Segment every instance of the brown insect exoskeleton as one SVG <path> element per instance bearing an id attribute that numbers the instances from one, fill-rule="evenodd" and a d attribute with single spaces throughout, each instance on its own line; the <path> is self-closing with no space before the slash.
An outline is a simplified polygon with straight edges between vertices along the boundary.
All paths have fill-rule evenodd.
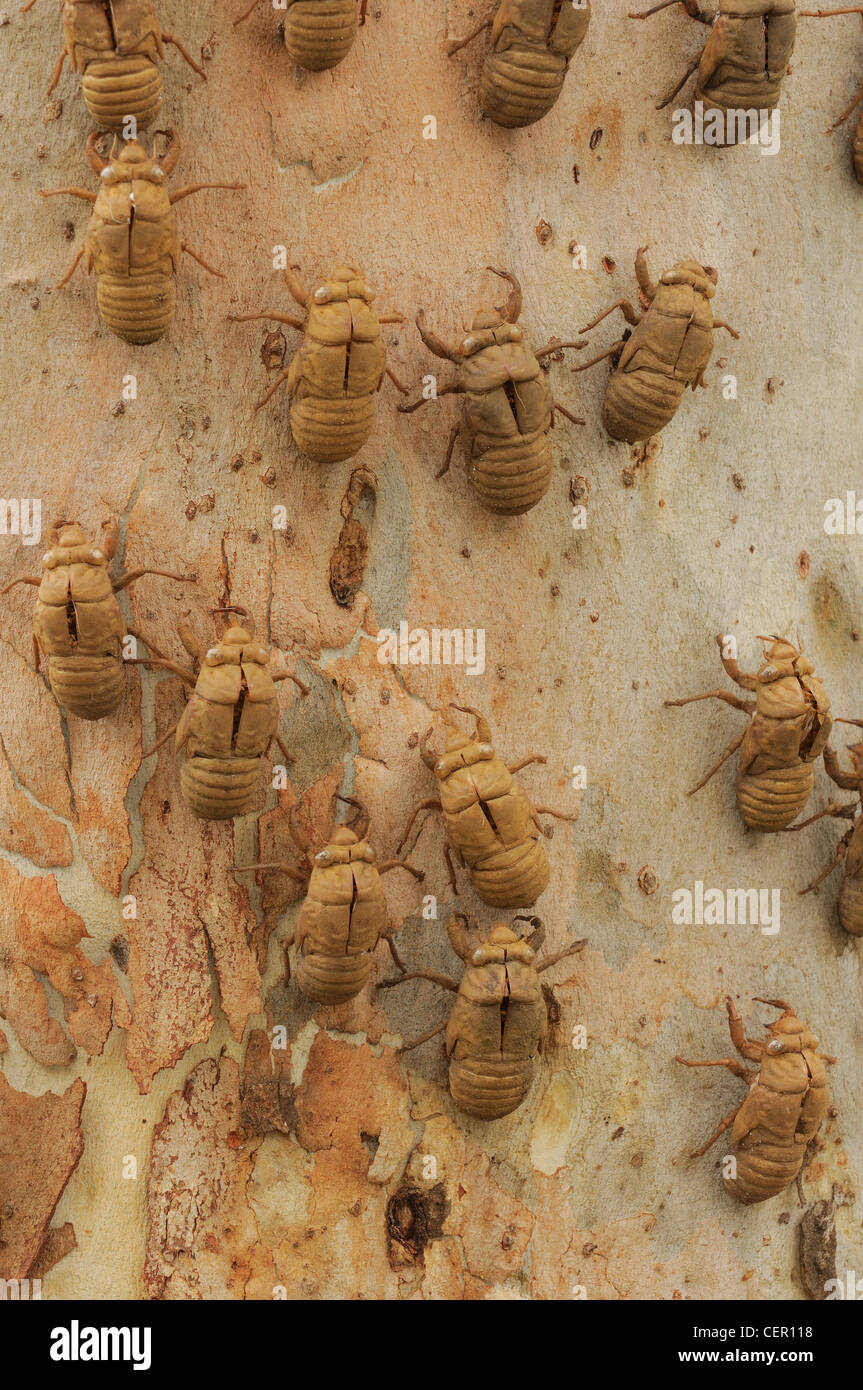
<path id="1" fill-rule="evenodd" d="M 659 110 L 670 104 L 697 68 L 694 101 L 702 103 L 705 113 L 721 113 L 723 130 L 711 131 L 717 136 L 709 142 L 720 146 L 741 143 L 755 134 L 764 116 L 778 106 L 782 81 L 792 56 L 796 32 L 795 0 L 719 0 L 718 12 L 701 10 L 697 0 L 680 0 L 689 16 L 712 28 L 701 54 L 690 64 L 680 82 L 656 105 Z M 644 12 L 630 13 L 630 18 L 644 19 L 679 1 L 664 0 Z"/>
<path id="2" fill-rule="evenodd" d="M 610 357 L 614 366 L 607 385 L 602 410 L 603 425 L 612 439 L 633 443 L 650 439 L 673 419 L 687 387 L 706 386 L 704 375 L 713 351 L 713 328 L 724 328 L 736 339 L 740 335 L 726 322 L 714 319 L 710 303 L 718 278 L 716 270 L 692 260 L 676 263 L 673 269 L 662 274 L 658 286 L 651 283 L 645 256 L 646 246 L 636 251 L 635 272 L 644 313 L 639 316 L 628 299 L 620 298 L 580 331 L 588 332 L 618 307 L 634 331 L 628 331 L 606 351 L 572 370 L 579 373 Z"/>
<path id="3" fill-rule="evenodd" d="M 307 70 L 320 71 L 333 68 L 343 60 L 353 46 L 359 26 L 365 24 L 368 0 L 322 0 L 287 0 L 283 31 L 285 46 L 292 61 Z M 251 6 L 233 21 L 234 27 L 249 17 L 259 0 L 252 0 Z"/>
<path id="4" fill-rule="evenodd" d="M 403 849 L 417 814 L 424 809 L 442 811 L 447 836 L 462 864 L 468 867 L 475 892 L 489 905 L 499 907 L 531 906 L 548 885 L 550 870 L 542 840 L 541 813 L 572 822 L 578 817 L 534 806 L 512 774 L 534 762 L 546 763 L 543 755 L 528 755 L 508 768 L 493 750 L 488 720 L 475 708 L 453 704 L 452 708 L 475 716 L 475 735 L 469 736 L 452 723 L 447 725 L 446 751 L 438 755 L 428 749 L 431 725 L 420 742 L 421 759 L 440 781 L 440 797 L 420 801 L 413 811 L 397 852 Z M 454 891 L 458 891 L 448 849 L 447 856 Z"/>
<path id="5" fill-rule="evenodd" d="M 521 288 L 514 274 L 488 267 L 493 273 L 508 281 L 511 287 L 506 306 L 477 310 L 468 333 L 458 347 L 450 347 L 426 328 L 423 310 L 417 314 L 416 324 L 425 346 L 436 356 L 455 363 L 456 380 L 437 388 L 435 398 L 422 396 L 412 404 L 401 404 L 398 409 L 409 414 L 433 399 L 454 392 L 465 396 L 460 423 L 452 427 L 444 464 L 435 477 L 442 477 L 449 469 L 456 440 L 460 433 L 470 484 L 482 505 L 494 513 L 519 516 L 537 504 L 548 490 L 554 466 L 549 432 L 553 426 L 555 409 L 576 424 L 584 423 L 554 401 L 539 362 L 564 347 L 579 347 L 585 344 L 552 342 L 535 353 L 522 339 L 522 330 L 516 325 L 522 308 Z"/>
<path id="6" fill-rule="evenodd" d="M 677 1056 L 674 1060 L 688 1067 L 724 1066 L 749 1086 L 747 1098 L 724 1118 L 712 1137 L 691 1155 L 700 1158 L 725 1131 L 731 1128 L 731 1144 L 726 1162 L 733 1160 L 734 1170 L 723 1178 L 726 1191 L 746 1205 L 764 1201 L 780 1193 L 799 1176 L 808 1145 L 816 1133 L 830 1103 L 827 1076 L 823 1063 L 837 1060 L 817 1053 L 818 1042 L 808 1025 L 799 1021 L 790 1005 L 779 999 L 755 999 L 784 1012 L 768 1026 L 769 1042 L 749 1040 L 730 997 L 726 1001 L 732 1044 L 742 1057 L 757 1064 L 756 1070 L 748 1070 L 734 1057 L 711 1061 L 690 1061 Z"/>
<path id="7" fill-rule="evenodd" d="M 302 345 L 256 406 L 262 407 L 283 381 L 287 381 L 291 427 L 296 447 L 318 463 L 334 463 L 353 457 L 369 439 L 374 420 L 375 396 L 387 374 L 401 392 L 406 392 L 387 365 L 379 325 L 404 321 L 400 313 L 378 316 L 373 307 L 375 292 L 367 286 L 362 271 L 351 265 L 340 265 L 309 293 L 292 267 L 282 272 L 291 295 L 305 310 L 304 317 L 268 311 L 228 316 L 230 321 L 241 322 L 264 319 L 287 324 L 305 333 Z"/>
<path id="8" fill-rule="evenodd" d="M 502 0 L 493 19 L 484 20 L 466 39 L 449 43 L 448 54 L 453 56 L 486 29 L 491 29 L 491 48 L 483 65 L 480 98 L 482 111 L 499 125 L 509 128 L 526 127 L 543 118 L 556 103 L 562 90 L 570 61 L 585 38 L 590 18 L 590 0 Z"/>
<path id="9" fill-rule="evenodd" d="M 844 871 L 838 899 L 838 917 L 843 929 L 855 936 L 863 936 L 863 818 L 860 813 L 863 802 L 863 743 L 848 745 L 852 763 L 852 772 L 842 772 L 837 755 L 830 745 L 825 746 L 823 753 L 825 769 L 832 780 L 840 789 L 857 792 L 858 800 L 845 805 L 833 802 L 817 813 L 788 829 L 795 831 L 805 828 L 825 816 L 847 819 L 853 822 L 837 845 L 832 859 L 822 872 L 805 888 L 801 890 L 801 895 L 811 892 L 820 885 L 839 864 L 843 863 Z M 863 727 L 863 721 L 837 719 L 835 723 L 847 723 Z"/>
<path id="10" fill-rule="evenodd" d="M 206 74 L 176 36 L 161 29 L 151 0 L 61 0 L 65 44 L 49 87 L 49 95 L 59 82 L 65 60 L 69 57 L 74 71 L 82 73 L 82 91 L 88 111 L 103 128 L 119 132 L 131 116 L 141 129 L 150 124 L 162 103 L 163 85 L 158 63 L 164 56 L 162 42 L 173 44 L 196 73 L 206 81 Z M 20 8 L 22 13 L 30 10 L 37 0 L 30 0 Z"/>
<path id="11" fill-rule="evenodd" d="M 292 806 L 288 822 L 290 835 L 301 854 L 299 869 L 281 862 L 233 866 L 237 870 L 279 870 L 308 888 L 293 936 L 285 942 L 285 952 L 293 942 L 297 947 L 296 970 L 299 987 L 307 998 L 323 1004 L 342 1004 L 354 998 L 369 981 L 374 952 L 380 938 L 386 939 L 396 964 L 400 964 L 387 923 L 387 911 L 380 875 L 400 867 L 422 881 L 424 873 L 397 857 L 379 864 L 368 840 L 369 814 L 358 798 L 340 796 L 336 798 L 356 808 L 357 814 L 348 825 L 334 825 L 327 844 L 309 860 L 310 842 L 302 839 L 295 825 Z"/>
<path id="12" fill-rule="evenodd" d="M 129 571 L 114 580 L 109 570 L 118 546 L 118 526 L 115 519 L 103 523 L 101 541 L 90 543 L 78 522 L 57 519 L 48 531 L 49 548 L 42 561 L 43 578 L 20 577 L 1 591 L 5 594 L 18 583 L 38 587 L 33 640 L 36 671 L 43 653 L 48 659 L 48 679 L 59 704 L 68 712 L 86 720 L 98 720 L 115 711 L 121 700 L 125 685 L 122 645 L 127 632 L 144 641 L 153 652 L 156 647 L 124 619 L 115 595 L 143 575 L 154 574 L 191 584 L 196 577 L 146 568 Z"/>
<path id="13" fill-rule="evenodd" d="M 853 170 L 858 184 L 863 185 L 863 113 L 861 113 L 855 126 L 851 149 Z M 830 133 L 844 123 L 863 99 L 863 87 L 862 85 L 852 102 L 828 128 L 826 133 Z M 811 17 L 828 17 L 833 15 L 854 13 L 863 16 L 863 10 L 859 6 L 834 10 L 800 11 L 800 16 Z"/>
<path id="14" fill-rule="evenodd" d="M 757 638 L 769 644 L 763 664 L 755 675 L 742 673 L 735 657 L 724 652 L 728 639 L 721 634 L 716 639 L 725 671 L 739 687 L 756 692 L 755 700 L 742 700 L 727 690 L 709 691 L 702 695 L 664 702 L 667 707 L 679 707 L 702 699 L 717 698 L 752 717 L 744 732 L 730 743 L 715 766 L 689 791 L 688 796 L 700 790 L 731 755 L 740 748 L 736 786 L 737 809 L 748 828 L 766 832 L 784 830 L 803 811 L 814 786 L 814 763 L 825 748 L 832 728 L 829 699 L 809 660 L 788 641 L 777 636 Z"/>
<path id="15" fill-rule="evenodd" d="M 268 649 L 254 639 L 255 624 L 244 607 L 229 605 L 211 610 L 213 615 L 237 613 L 243 621 L 229 626 L 213 647 L 200 642 L 183 616 L 177 627 L 183 645 L 198 664 L 197 677 L 177 663 L 162 657 L 143 659 L 136 663 L 165 668 L 181 679 L 192 691 L 179 722 L 141 756 L 146 759 L 175 733 L 175 751 L 186 750 L 180 777 L 182 796 L 196 815 L 209 819 L 227 819 L 245 814 L 253 804 L 259 780 L 261 760 L 276 742 L 287 762 L 294 761 L 278 732 L 279 716 L 276 683 L 290 679 L 305 697 L 309 688 L 295 675 L 287 671 L 270 674 Z"/>
<path id="16" fill-rule="evenodd" d="M 579 940 L 536 964 L 536 958 L 544 939 L 544 929 L 538 917 L 528 919 L 535 928 L 528 939 L 521 939 L 515 931 L 501 922 L 493 926 L 485 940 L 471 946 L 468 918 L 461 914 L 453 914 L 446 929 L 453 949 L 466 965 L 460 982 L 433 970 L 403 971 L 402 976 L 381 982 L 380 988 L 391 987 L 412 979 L 427 979 L 457 994 L 448 1022 L 399 1048 L 401 1054 L 424 1043 L 446 1029 L 446 1054 L 449 1059 L 449 1086 L 455 1104 L 466 1113 L 485 1120 L 497 1119 L 512 1113 L 524 1102 L 534 1078 L 536 1063 L 546 1037 L 553 997 L 545 992 L 538 976 L 561 960 L 582 950 L 586 941 Z"/>
<path id="17" fill-rule="evenodd" d="M 154 149 L 150 156 L 136 140 L 127 140 L 116 157 L 104 158 L 96 149 L 99 133 L 93 132 L 86 143 L 87 159 L 102 181 L 99 194 L 73 187 L 42 191 L 43 198 L 67 194 L 95 204 L 83 246 L 57 288 L 64 287 L 85 255 L 88 273 L 95 268 L 97 279 L 97 303 L 105 326 L 129 343 L 143 346 L 163 337 L 173 318 L 176 299 L 174 277 L 183 250 L 212 274 L 224 279 L 222 272 L 209 265 L 179 236 L 173 207 L 178 201 L 198 191 L 213 188 L 236 190 L 247 187 L 238 183 L 194 183 L 169 194 L 165 183 L 178 162 L 179 148 L 173 132 L 167 130 L 168 149 L 158 158 Z"/>

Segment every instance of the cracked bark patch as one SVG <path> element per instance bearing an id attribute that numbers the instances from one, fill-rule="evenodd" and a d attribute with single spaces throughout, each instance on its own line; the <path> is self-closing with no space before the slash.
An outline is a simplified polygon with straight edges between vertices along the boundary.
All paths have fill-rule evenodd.
<path id="1" fill-rule="evenodd" d="M 87 1086 L 79 1078 L 60 1096 L 50 1092 L 38 1097 L 14 1090 L 0 1072 L 0 1278 L 40 1277 L 76 1244 L 73 1230 L 68 1224 L 51 1230 L 50 1222 L 58 1202 L 78 1162 L 84 1145 L 80 1119 Z"/>

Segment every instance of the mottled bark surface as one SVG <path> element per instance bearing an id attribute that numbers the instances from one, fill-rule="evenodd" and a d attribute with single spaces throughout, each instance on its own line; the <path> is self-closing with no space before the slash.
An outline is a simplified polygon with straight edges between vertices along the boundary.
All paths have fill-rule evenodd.
<path id="1" fill-rule="evenodd" d="M 41 497 L 44 520 L 75 515 L 93 536 L 109 513 L 120 518 L 118 567 L 196 571 L 195 589 L 150 576 L 119 596 L 124 614 L 175 660 L 189 664 L 175 627 L 185 608 L 205 635 L 212 605 L 239 602 L 312 691 L 278 687 L 290 785 L 275 790 L 266 763 L 254 812 L 233 824 L 199 822 L 182 803 L 173 747 L 140 756 L 181 714 L 184 690 L 169 674 L 129 667 L 122 706 L 98 725 L 65 718 L 31 661 L 32 588 L 17 587 L 0 603 L 0 992 L 5 1146 L 43 1159 L 13 1250 L 21 1271 L 42 1260 L 49 1222 L 73 1224 L 79 1243 L 46 1274 L 42 1297 L 305 1298 L 801 1298 L 797 1193 L 743 1211 L 721 1189 L 718 1146 L 700 1161 L 686 1157 L 744 1092 L 726 1072 L 683 1073 L 672 1056 L 721 1056 L 728 1046 L 720 1000 L 731 992 L 753 1036 L 765 1012 L 752 995 L 786 996 L 839 1061 L 831 1075 L 834 1107 L 805 1177 L 808 1203 L 840 1184 L 853 1197 L 836 1207 L 837 1271 L 860 1267 L 860 948 L 836 923 L 837 875 L 805 899 L 796 894 L 827 863 L 841 828 L 827 820 L 798 836 L 745 834 L 734 809 L 731 762 L 690 802 L 684 794 L 741 729 L 743 716 L 715 702 L 665 711 L 662 700 L 724 685 L 713 634 L 735 633 L 746 670 L 759 665 L 758 633 L 798 633 L 839 714 L 861 716 L 861 538 L 824 535 L 824 503 L 858 485 L 861 384 L 857 367 L 860 200 L 844 132 L 822 133 L 858 83 L 855 20 L 801 21 L 793 69 L 782 90 L 782 151 L 678 147 L 654 101 L 676 82 L 705 33 L 675 9 L 639 26 L 622 0 L 597 8 L 558 105 L 539 126 L 509 133 L 480 120 L 477 99 L 484 38 L 449 61 L 443 46 L 493 10 L 490 0 L 382 0 L 339 69 L 313 76 L 290 68 L 270 5 L 233 30 L 230 7 L 166 0 L 163 20 L 206 64 L 205 85 L 169 50 L 160 126 L 175 126 L 183 148 L 176 182 L 246 180 L 247 192 L 204 192 L 177 205 L 182 236 L 227 274 L 217 280 L 183 257 L 175 322 L 162 343 L 134 350 L 104 330 L 85 274 L 54 290 L 85 234 L 87 205 L 37 197 L 41 188 L 95 183 L 81 153 L 91 124 L 68 69 L 50 103 L 43 97 L 61 42 L 56 7 L 45 3 L 1 26 L 4 316 L 0 386 L 4 424 L 3 497 Z M 369 805 L 378 855 L 392 855 L 413 802 L 436 791 L 416 741 L 449 700 L 483 708 L 503 758 L 547 754 L 520 778 L 537 803 L 580 813 L 576 824 L 552 822 L 551 885 L 538 904 L 552 952 L 585 935 L 586 951 L 551 971 L 560 1011 L 525 1106 L 502 1122 L 474 1123 L 452 1107 L 439 1037 L 400 1058 L 394 1049 L 444 1021 L 451 998 L 426 981 L 316 1009 L 286 977 L 283 944 L 294 928 L 301 889 L 288 877 L 233 875 L 231 863 L 296 858 L 285 817 L 301 797 L 300 825 L 321 841 L 335 790 L 355 792 Z M 525 340 L 569 339 L 614 298 L 634 295 L 633 256 L 647 242 L 652 276 L 690 254 L 719 269 L 716 311 L 742 333 L 738 343 L 719 333 L 707 389 L 688 395 L 658 447 L 611 445 L 599 427 L 606 366 L 575 377 L 554 361 L 548 378 L 557 399 L 589 423 L 556 422 L 552 488 L 531 513 L 507 521 L 480 510 L 459 463 L 435 482 L 458 406 L 451 396 L 405 417 L 387 380 L 372 437 L 356 460 L 322 470 L 292 448 L 285 392 L 253 409 L 298 335 L 226 317 L 262 307 L 295 311 L 271 257 L 280 244 L 310 282 L 346 258 L 364 266 L 381 310 L 400 309 L 407 322 L 383 328 L 395 373 L 412 386 L 437 369 L 411 323 L 417 308 L 452 342 L 475 306 L 501 296 L 486 265 L 510 268 L 523 283 Z M 386 875 L 387 905 L 406 962 L 458 975 L 443 925 L 455 905 L 492 924 L 463 872 L 453 896 L 434 819 L 410 843 L 427 881 Z M 781 889 L 781 931 L 672 924 L 672 892 L 694 885 Z M 380 665 L 375 635 L 404 619 L 413 627 L 485 630 L 486 669 Z M 351 608 L 336 603 L 329 578 L 349 475 L 361 463 L 378 478 L 362 581 Z M 0 583 L 37 571 L 43 549 L 0 534 Z M 80 1163 L 75 1115 L 56 1128 L 50 1106 L 83 1104 Z M 587 496 L 587 529 L 572 529 L 572 500 Z M 611 319 L 591 336 L 599 352 L 620 333 Z M 819 765 L 812 811 L 832 794 Z M 572 242 L 586 247 L 587 269 L 573 269 Z M 423 893 L 437 898 L 437 918 L 420 915 Z M 382 943 L 374 979 L 394 969 Z"/>

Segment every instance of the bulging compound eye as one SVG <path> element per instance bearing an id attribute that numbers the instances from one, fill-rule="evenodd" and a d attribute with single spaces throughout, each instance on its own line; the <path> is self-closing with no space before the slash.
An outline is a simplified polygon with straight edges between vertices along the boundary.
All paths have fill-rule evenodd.
<path id="1" fill-rule="evenodd" d="M 105 558 L 102 551 L 96 548 L 91 551 L 91 558 L 94 563 L 101 563 Z"/>
<path id="2" fill-rule="evenodd" d="M 489 743 L 482 743 L 478 745 L 478 751 L 485 757 L 489 757 L 493 756 L 493 749 Z"/>
<path id="3" fill-rule="evenodd" d="M 207 661 L 213 662 L 218 660 L 220 655 L 219 649 L 216 646 L 208 650 L 205 657 Z"/>
<path id="4" fill-rule="evenodd" d="M 44 554 L 41 562 L 43 567 L 49 567 L 52 562 L 52 552 L 49 551 Z"/>
<path id="5" fill-rule="evenodd" d="M 511 342 L 520 342 L 523 336 L 520 327 L 514 326 L 510 330 L 509 337 Z"/>
<path id="6" fill-rule="evenodd" d="M 772 1039 L 768 1045 L 768 1050 L 773 1053 L 778 1053 L 783 1050 L 784 1044 L 781 1039 Z"/>
<path id="7" fill-rule="evenodd" d="M 323 303 L 329 299 L 329 290 L 325 287 L 321 287 L 314 291 L 313 297 L 316 302 Z"/>
<path id="8" fill-rule="evenodd" d="M 468 337 L 463 340 L 461 347 L 461 351 L 466 354 L 473 352 L 477 345 L 477 340 L 472 337 Z"/>
<path id="9" fill-rule="evenodd" d="M 472 956 L 472 962 L 476 965 L 481 965 L 484 961 L 484 954 L 481 948 L 475 950 Z"/>

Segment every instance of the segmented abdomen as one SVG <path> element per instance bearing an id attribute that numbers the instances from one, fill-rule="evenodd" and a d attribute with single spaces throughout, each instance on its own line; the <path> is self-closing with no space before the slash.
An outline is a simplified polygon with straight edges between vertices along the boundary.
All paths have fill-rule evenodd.
<path id="1" fill-rule="evenodd" d="M 94 60 L 86 66 L 82 81 L 82 91 L 87 109 L 101 127 L 113 131 L 121 130 L 125 116 L 133 116 L 140 128 L 151 123 L 161 104 L 163 97 L 163 82 L 158 67 L 149 57 L 140 54 L 127 57 L 118 56 L 104 60 Z"/>
<path id="2" fill-rule="evenodd" d="M 538 839 L 526 838 L 517 845 L 496 850 L 470 869 L 471 879 L 476 892 L 487 904 L 497 907 L 531 906 L 548 885 L 550 873 L 548 860 L 543 846 Z"/>
<path id="3" fill-rule="evenodd" d="M 534 1063 L 532 1059 L 519 1058 L 502 1052 L 493 1056 L 472 1056 L 450 1060 L 449 1081 L 452 1097 L 461 1110 L 478 1118 L 489 1120 L 498 1119 L 517 1109 L 529 1091 L 533 1079 Z"/>
<path id="4" fill-rule="evenodd" d="M 863 936 L 863 881 L 857 878 L 845 875 L 842 880 L 838 900 L 838 912 L 840 923 L 845 930 L 854 936 Z"/>
<path id="5" fill-rule="evenodd" d="M 614 370 L 609 378 L 602 409 L 602 418 L 606 430 L 613 439 L 633 443 L 648 439 L 662 430 L 674 416 L 682 398 L 686 384 L 685 380 L 645 367 L 629 372 Z"/>
<path id="6" fill-rule="evenodd" d="M 254 803 L 260 772 L 260 757 L 243 757 L 219 758 L 198 755 L 185 758 L 181 768 L 180 780 L 182 794 L 190 808 L 199 816 L 210 819 L 227 819 L 246 813 Z"/>
<path id="7" fill-rule="evenodd" d="M 128 276 L 119 276 L 104 272 L 97 277 L 97 302 L 102 319 L 110 330 L 128 342 L 138 345 L 145 345 L 160 339 L 168 329 L 173 318 L 176 296 L 173 278 L 161 271 L 145 270 L 132 271 Z"/>
<path id="8" fill-rule="evenodd" d="M 800 762 L 790 766 L 766 770 L 756 774 L 746 774 L 738 779 L 736 792 L 737 806 L 744 823 L 751 828 L 763 831 L 780 830 L 791 824 L 805 807 L 814 785 L 814 764 Z"/>
<path id="9" fill-rule="evenodd" d="M 743 1149 L 736 1147 L 732 1150 L 737 1166 L 737 1177 L 725 1179 L 724 1188 L 744 1204 L 753 1204 L 771 1198 L 785 1189 L 797 1177 L 806 1151 L 806 1144 L 802 1142 L 787 1144 L 765 1142 L 752 1149 Z"/>
<path id="10" fill-rule="evenodd" d="M 356 397 L 341 396 L 334 398 L 306 394 L 294 398 L 291 407 L 291 427 L 295 443 L 300 450 L 315 461 L 322 463 L 336 463 L 351 457 L 361 449 L 370 436 L 374 420 L 374 396 L 370 393 Z"/>
<path id="11" fill-rule="evenodd" d="M 552 473 L 552 451 L 547 431 L 544 426 L 535 431 L 496 442 L 490 447 L 472 456 L 469 474 L 471 484 L 481 503 L 492 512 L 507 515 L 521 515 L 538 503 L 549 489 Z"/>
<path id="12" fill-rule="evenodd" d="M 483 111 L 499 125 L 510 128 L 523 127 L 540 120 L 555 104 L 560 94 L 566 72 L 565 59 L 543 47 L 515 46 L 499 53 L 491 52 L 485 60 L 482 74 L 480 100 Z"/>
<path id="13" fill-rule="evenodd" d="M 334 67 L 347 55 L 355 39 L 358 26 L 358 0 L 297 0 L 290 8 L 284 24 L 285 45 L 292 60 L 308 70 L 319 71 Z"/>
<path id="14" fill-rule="evenodd" d="M 104 657 L 77 654 L 68 656 L 49 656 L 49 681 L 59 703 L 72 714 L 87 720 L 97 720 L 113 712 L 119 704 L 125 689 L 124 671 L 121 660 L 116 657 Z"/>
<path id="15" fill-rule="evenodd" d="M 855 128 L 852 143 L 852 162 L 857 182 L 863 186 L 863 115 L 861 115 Z"/>
<path id="16" fill-rule="evenodd" d="M 371 972 L 372 952 L 362 952 L 355 955 L 328 956 L 319 953 L 299 954 L 296 963 L 297 980 L 302 993 L 309 999 L 326 1004 L 339 1004 L 354 998 L 366 984 Z"/>

